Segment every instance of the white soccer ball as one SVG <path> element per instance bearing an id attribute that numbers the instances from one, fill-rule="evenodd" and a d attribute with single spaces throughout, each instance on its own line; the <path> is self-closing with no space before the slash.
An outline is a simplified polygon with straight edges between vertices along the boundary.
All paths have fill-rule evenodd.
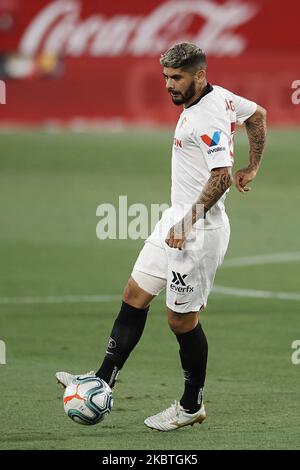
<path id="1" fill-rule="evenodd" d="M 98 423 L 104 419 L 111 411 L 113 403 L 112 391 L 106 382 L 97 377 L 89 376 L 79 377 L 70 382 L 72 383 L 66 387 L 63 400 L 64 404 L 64 409 L 67 415 L 74 421 L 79 424 L 86 425 L 93 425 Z"/>

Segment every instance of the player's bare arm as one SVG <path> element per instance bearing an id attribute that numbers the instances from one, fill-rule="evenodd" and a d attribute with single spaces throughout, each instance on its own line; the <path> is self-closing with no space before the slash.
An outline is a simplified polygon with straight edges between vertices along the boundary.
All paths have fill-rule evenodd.
<path id="1" fill-rule="evenodd" d="M 235 184 L 238 190 L 243 193 L 250 191 L 251 188 L 247 186 L 256 176 L 260 163 L 265 145 L 267 132 L 266 119 L 266 110 L 258 105 L 255 113 L 249 118 L 245 122 L 246 129 L 249 141 L 249 163 L 248 167 L 238 170 L 235 174 Z"/>
<path id="2" fill-rule="evenodd" d="M 173 226 L 169 231 L 166 242 L 171 248 L 176 248 L 181 250 L 194 224 L 206 214 L 228 189 L 233 182 L 231 167 L 222 167 L 220 168 L 216 168 L 212 170 L 210 176 L 197 201 L 183 219 Z"/>
<path id="3" fill-rule="evenodd" d="M 211 208 L 229 188 L 233 182 L 231 167 L 222 167 L 220 168 L 216 168 L 211 171 L 210 177 L 203 189 L 199 198 L 197 204 L 203 205 L 205 214 Z M 196 223 L 199 218 L 199 213 L 197 215 L 196 204 L 192 208 L 192 216 L 193 214 L 192 224 Z"/>

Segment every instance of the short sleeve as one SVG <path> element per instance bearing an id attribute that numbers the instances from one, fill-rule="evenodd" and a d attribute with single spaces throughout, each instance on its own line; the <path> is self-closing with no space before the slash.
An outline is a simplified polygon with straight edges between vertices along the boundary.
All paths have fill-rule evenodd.
<path id="1" fill-rule="evenodd" d="M 226 167 L 231 167 L 233 163 L 231 156 L 230 147 L 230 136 L 226 134 L 226 132 L 214 126 L 207 126 L 203 128 L 203 130 L 198 132 L 194 130 L 194 138 L 197 144 L 200 146 L 208 167 L 210 171 L 215 168 Z"/>
<path id="2" fill-rule="evenodd" d="M 237 123 L 240 125 L 244 123 L 245 119 L 246 120 L 256 112 L 257 108 L 257 104 L 254 102 L 246 99 L 240 96 L 236 95 L 232 93 L 232 98 L 235 106 L 235 110 L 237 119 Z"/>

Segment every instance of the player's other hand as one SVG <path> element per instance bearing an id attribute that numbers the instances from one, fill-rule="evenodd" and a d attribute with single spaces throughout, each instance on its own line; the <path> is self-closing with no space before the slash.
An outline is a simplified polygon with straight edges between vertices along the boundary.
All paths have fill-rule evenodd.
<path id="1" fill-rule="evenodd" d="M 238 190 L 239 191 L 243 193 L 247 192 L 251 190 L 251 187 L 247 186 L 255 177 L 257 173 L 257 169 L 254 169 L 250 167 L 246 167 L 246 168 L 239 170 L 235 173 L 234 178 L 235 184 Z"/>
<path id="2" fill-rule="evenodd" d="M 187 235 L 184 230 L 184 221 L 182 220 L 178 222 L 178 223 L 171 227 L 168 233 L 167 237 L 165 241 L 167 245 L 171 248 L 176 248 L 180 250 L 182 250 L 183 247 L 187 237 Z"/>

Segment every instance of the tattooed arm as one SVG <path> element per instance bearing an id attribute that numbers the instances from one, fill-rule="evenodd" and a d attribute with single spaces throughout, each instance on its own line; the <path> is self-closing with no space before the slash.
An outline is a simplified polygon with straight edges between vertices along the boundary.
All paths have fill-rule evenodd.
<path id="1" fill-rule="evenodd" d="M 266 110 L 258 105 L 255 113 L 249 118 L 245 122 L 249 143 L 249 166 L 236 172 L 235 177 L 235 183 L 238 190 L 243 193 L 252 189 L 247 186 L 255 177 L 259 168 L 260 163 L 266 139 Z"/>
<path id="2" fill-rule="evenodd" d="M 207 211 L 215 204 L 231 185 L 233 181 L 231 171 L 231 167 L 224 167 L 220 168 L 216 168 L 211 171 L 211 175 L 203 189 L 197 201 L 183 219 L 173 226 L 169 231 L 166 242 L 171 248 L 177 248 L 181 250 L 185 241 L 189 234 L 194 223 L 201 218 L 203 218 Z"/>

